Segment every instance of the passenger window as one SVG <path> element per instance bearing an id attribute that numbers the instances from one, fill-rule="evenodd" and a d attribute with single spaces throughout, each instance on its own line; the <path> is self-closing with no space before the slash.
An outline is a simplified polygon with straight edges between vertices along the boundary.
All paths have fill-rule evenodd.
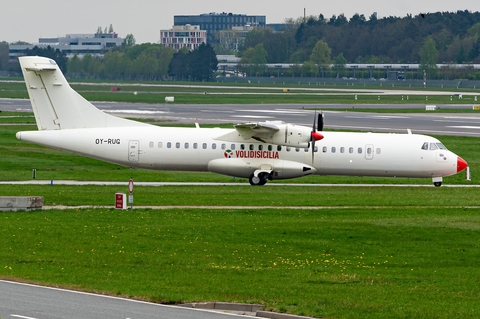
<path id="1" fill-rule="evenodd" d="M 260 151 L 263 150 L 263 145 L 259 144 L 261 145 L 258 145 L 258 148 Z"/>
<path id="2" fill-rule="evenodd" d="M 184 147 L 185 145 L 185 149 L 188 149 L 189 147 L 189 143 L 185 143 Z"/>
<path id="3" fill-rule="evenodd" d="M 327 148 L 325 145 L 322 149 L 322 152 L 325 153 L 327 152 Z"/>
<path id="4" fill-rule="evenodd" d="M 250 150 L 254 150 L 254 145 L 252 144 L 250 144 L 249 147 Z"/>
<path id="5" fill-rule="evenodd" d="M 292 148 L 287 146 L 286 149 L 286 150 L 288 153 L 291 149 Z"/>
<path id="6" fill-rule="evenodd" d="M 344 153 L 345 152 L 345 148 L 343 147 L 340 148 L 340 153 Z"/>
<path id="7" fill-rule="evenodd" d="M 372 154 L 372 148 L 368 147 L 367 150 L 367 154 L 370 155 Z"/>
<path id="8" fill-rule="evenodd" d="M 349 149 L 349 153 L 353 153 L 354 151 L 353 147 L 350 147 Z"/>
<path id="9" fill-rule="evenodd" d="M 363 151 L 361 147 L 359 147 L 358 150 L 358 154 L 362 154 Z"/>
<path id="10" fill-rule="evenodd" d="M 167 144 L 167 148 L 171 148 L 172 144 L 171 146 L 171 142 L 168 142 Z"/>
<path id="11" fill-rule="evenodd" d="M 314 152 L 318 152 L 318 146 L 315 146 L 314 148 Z"/>
<path id="12" fill-rule="evenodd" d="M 243 144 L 241 144 L 240 147 L 241 150 L 245 150 L 245 145 Z"/>
<path id="13" fill-rule="evenodd" d="M 149 143 L 149 147 L 152 148 L 154 147 L 154 142 L 152 141 L 150 142 Z"/>
<path id="14" fill-rule="evenodd" d="M 162 142 L 158 142 L 158 148 L 162 148 L 163 147 L 163 143 Z"/>
<path id="15" fill-rule="evenodd" d="M 231 150 L 235 150 L 236 147 L 235 144 L 231 144 Z"/>
<path id="16" fill-rule="evenodd" d="M 332 153 L 336 153 L 336 147 L 332 147 L 331 150 Z"/>
<path id="17" fill-rule="evenodd" d="M 176 147 L 177 149 L 180 148 L 180 142 L 176 142 Z"/>
<path id="18" fill-rule="evenodd" d="M 377 148 L 376 151 L 377 154 L 381 154 L 381 149 L 379 148 Z"/>
<path id="19" fill-rule="evenodd" d="M 202 146 L 203 149 L 207 149 L 207 143 L 203 143 Z"/>
<path id="20" fill-rule="evenodd" d="M 226 144 L 222 143 L 221 145 L 221 149 L 224 150 L 226 149 Z"/>
<path id="21" fill-rule="evenodd" d="M 194 143 L 193 146 L 194 149 L 197 149 L 198 147 L 198 143 Z"/>
<path id="22" fill-rule="evenodd" d="M 282 150 L 282 146 L 278 145 L 277 147 L 277 151 L 281 151 Z"/>
<path id="23" fill-rule="evenodd" d="M 300 148 L 295 148 L 295 151 L 298 152 L 300 151 Z"/>
<path id="24" fill-rule="evenodd" d="M 430 150 L 437 150 L 438 148 L 438 146 L 434 143 L 430 143 Z"/>
<path id="25" fill-rule="evenodd" d="M 272 145 L 268 145 L 268 151 L 272 151 L 273 150 L 273 146 Z"/>
<path id="26" fill-rule="evenodd" d="M 428 144 L 429 146 L 428 142 L 427 142 L 423 143 L 423 144 L 421 148 L 423 150 L 428 150 Z"/>
<path id="27" fill-rule="evenodd" d="M 309 148 L 304 148 L 304 151 L 307 152 L 309 151 Z"/>
<path id="28" fill-rule="evenodd" d="M 215 150 L 217 146 L 216 143 L 212 143 L 212 149 L 214 149 Z"/>

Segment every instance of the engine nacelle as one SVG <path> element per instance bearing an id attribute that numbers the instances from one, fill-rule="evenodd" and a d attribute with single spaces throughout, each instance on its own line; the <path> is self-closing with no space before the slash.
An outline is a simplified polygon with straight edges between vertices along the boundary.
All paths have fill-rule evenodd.
<path id="1" fill-rule="evenodd" d="M 224 175 L 248 178 L 267 161 L 264 159 L 240 158 L 223 158 L 210 161 L 208 165 L 208 171 Z M 269 167 L 271 171 L 271 179 L 284 179 L 295 178 L 310 175 L 315 173 L 316 169 L 312 166 L 297 162 L 292 161 L 275 159 L 268 161 Z"/>
<path id="2" fill-rule="evenodd" d="M 282 124 L 277 126 L 280 130 L 275 132 L 271 138 L 267 138 L 263 139 L 265 142 L 274 144 L 279 145 L 295 147 L 302 148 L 308 148 L 311 140 L 311 135 L 312 129 L 304 126 L 300 126 L 289 124 Z"/>

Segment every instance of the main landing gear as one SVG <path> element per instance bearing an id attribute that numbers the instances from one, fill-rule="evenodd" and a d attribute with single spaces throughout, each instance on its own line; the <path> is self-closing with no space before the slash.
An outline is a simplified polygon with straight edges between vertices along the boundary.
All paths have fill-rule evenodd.
<path id="1" fill-rule="evenodd" d="M 269 174 L 265 172 L 261 172 L 263 173 L 259 173 L 257 177 L 253 174 L 249 177 L 249 181 L 252 186 L 262 186 L 266 184 L 268 180 L 269 176 Z"/>

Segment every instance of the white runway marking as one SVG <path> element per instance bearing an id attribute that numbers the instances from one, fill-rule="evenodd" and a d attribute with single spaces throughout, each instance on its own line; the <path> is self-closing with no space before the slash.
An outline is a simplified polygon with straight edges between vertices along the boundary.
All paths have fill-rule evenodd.
<path id="1" fill-rule="evenodd" d="M 472 129 L 480 129 L 480 126 L 446 126 L 448 127 L 453 128 L 457 128 Z"/>
<path id="2" fill-rule="evenodd" d="M 27 319 L 38 319 L 36 318 L 30 317 L 18 315 L 12 314 L 9 316 L 13 317 Z"/>

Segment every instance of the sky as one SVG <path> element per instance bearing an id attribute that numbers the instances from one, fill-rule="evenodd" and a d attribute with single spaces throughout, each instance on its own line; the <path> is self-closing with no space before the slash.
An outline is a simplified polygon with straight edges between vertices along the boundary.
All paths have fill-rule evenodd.
<path id="1" fill-rule="evenodd" d="M 0 40 L 9 42 L 24 41 L 37 44 L 40 37 L 60 37 L 69 34 L 94 34 L 99 26 L 104 29 L 112 24 L 114 30 L 121 38 L 133 33 L 137 44 L 149 42 L 158 43 L 160 30 L 171 29 L 174 15 L 197 15 L 210 12 L 255 15 L 265 15 L 267 23 L 283 23 L 285 19 L 303 17 L 305 8 L 306 16 L 323 14 L 326 18 L 343 13 L 348 19 L 356 13 L 365 15 L 367 19 L 375 11 L 379 18 L 390 16 L 404 17 L 408 14 L 417 15 L 421 13 L 446 12 L 455 12 L 459 10 L 480 11 L 480 1 L 474 0 L 394 0 L 367 0 L 357 1 L 338 0 L 334 1 L 304 0 L 285 1 L 273 0 L 225 0 L 221 1 L 213 0 L 137 0 L 133 1 L 117 0 L 78 0 L 74 1 L 58 0 L 24 0 L 20 3 L 15 1 L 0 0 L 4 3 L 0 6 Z"/>

